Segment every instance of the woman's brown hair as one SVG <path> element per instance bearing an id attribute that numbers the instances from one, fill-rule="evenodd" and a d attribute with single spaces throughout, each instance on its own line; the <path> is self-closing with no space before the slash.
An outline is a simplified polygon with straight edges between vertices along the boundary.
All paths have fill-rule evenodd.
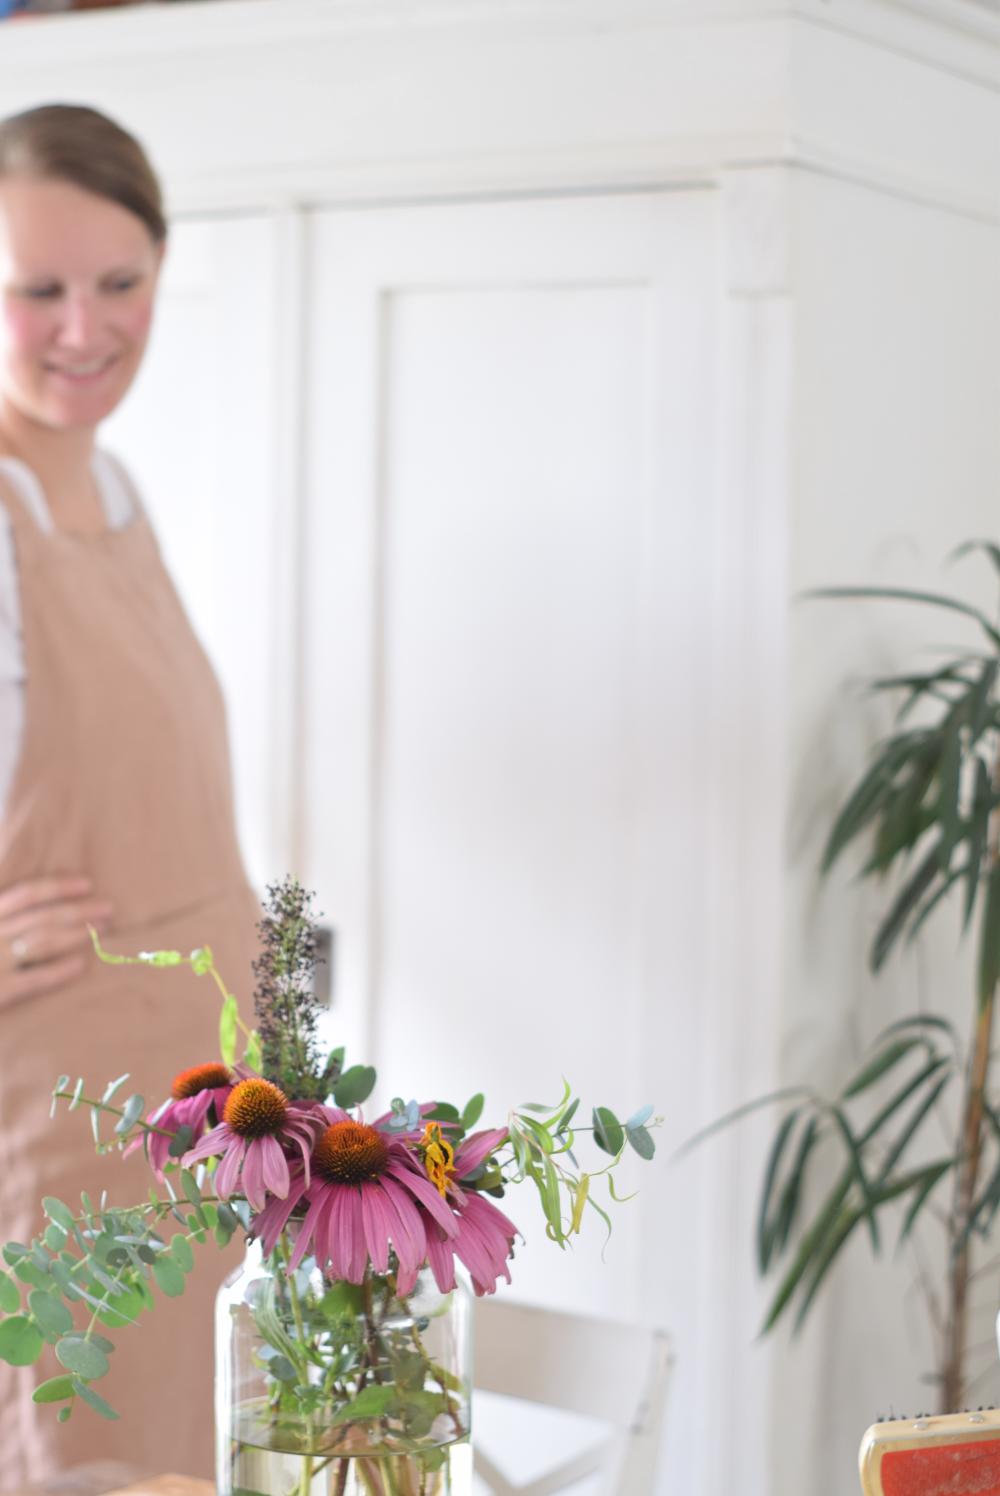
<path id="1" fill-rule="evenodd" d="M 155 243 L 165 241 L 167 230 L 159 181 L 142 146 L 135 138 L 107 116 L 87 106 L 55 104 L 33 108 L 0 120 L 0 176 L 19 175 L 64 181 L 116 203 L 138 216 L 146 225 Z"/>

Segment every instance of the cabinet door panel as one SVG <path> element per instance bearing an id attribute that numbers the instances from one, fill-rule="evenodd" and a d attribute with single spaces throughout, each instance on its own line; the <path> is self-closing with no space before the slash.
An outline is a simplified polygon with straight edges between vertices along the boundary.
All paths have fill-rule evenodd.
<path id="1" fill-rule="evenodd" d="M 696 988 L 703 934 L 701 682 L 707 672 L 715 202 L 710 192 L 316 213 L 309 238 L 312 273 L 307 465 L 306 792 L 309 876 L 338 930 L 337 1032 L 379 1064 L 385 1100 L 402 1090 L 446 1091 L 458 1102 L 483 1085 L 493 1107 L 558 1097 L 563 1073 L 594 1100 L 623 1110 L 653 1099 L 665 1116 L 664 1155 L 692 1125 L 708 1055 Z M 530 1241 L 517 1260 L 517 1293 L 671 1322 L 690 1315 L 700 1268 L 697 1228 L 668 1230 L 684 1171 L 668 1185 L 665 1161 L 625 1174 L 644 1188 L 639 1203 L 619 1212 L 605 1271 L 600 1222 L 568 1262 L 545 1241 L 536 1204 L 522 1196 L 514 1212 Z"/>

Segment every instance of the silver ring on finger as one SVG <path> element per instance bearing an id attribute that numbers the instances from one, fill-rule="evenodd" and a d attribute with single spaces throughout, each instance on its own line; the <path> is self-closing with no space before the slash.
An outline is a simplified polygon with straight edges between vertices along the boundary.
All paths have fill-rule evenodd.
<path id="1" fill-rule="evenodd" d="M 30 952 L 27 940 L 23 937 L 16 937 L 10 940 L 8 948 L 12 962 L 15 968 L 21 968 L 27 965 L 30 959 Z"/>

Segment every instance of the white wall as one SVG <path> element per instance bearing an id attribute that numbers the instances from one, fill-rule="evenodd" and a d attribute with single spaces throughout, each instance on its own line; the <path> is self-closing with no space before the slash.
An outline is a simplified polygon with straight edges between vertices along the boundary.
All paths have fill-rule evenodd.
<path id="1" fill-rule="evenodd" d="M 945 557 L 961 540 L 1000 532 L 1000 315 L 996 283 L 1000 241 L 996 225 L 799 173 L 792 192 L 796 268 L 794 477 L 789 539 L 789 777 L 785 849 L 787 894 L 781 1076 L 787 1083 L 810 1076 L 834 1089 L 843 1084 L 869 1040 L 896 1017 L 917 1010 L 944 1013 L 966 1031 L 973 1007 L 972 949 L 959 946 L 959 919 L 951 909 L 911 947 L 897 953 L 876 980 L 867 971 L 866 949 L 891 892 L 853 882 L 861 859 L 852 855 L 821 885 L 816 871 L 829 824 L 876 738 L 890 727 L 889 713 L 861 689 L 867 677 L 928 657 L 927 645 L 977 643 L 976 630 L 940 611 L 916 607 L 795 600 L 804 589 L 829 584 L 866 583 L 959 592 L 995 615 L 998 582 L 987 561 L 968 559 L 946 568 Z M 794 1473 L 814 1460 L 816 1496 L 840 1496 L 851 1484 L 833 1472 L 848 1470 L 866 1421 L 936 1407 L 935 1391 L 921 1378 L 933 1363 L 912 1253 L 895 1260 L 889 1231 L 884 1260 L 872 1265 L 867 1241 L 859 1239 L 831 1281 L 815 1325 L 781 1353 L 774 1446 L 776 1488 L 794 1490 Z M 995 1362 L 990 1333 L 1000 1287 L 995 1272 L 982 1280 L 975 1298 L 982 1312 L 971 1337 L 980 1367 Z M 978 1405 L 1000 1396 L 1000 1381 L 994 1372 L 969 1400 Z M 931 1232 L 926 1251 L 940 1272 L 940 1255 Z"/>

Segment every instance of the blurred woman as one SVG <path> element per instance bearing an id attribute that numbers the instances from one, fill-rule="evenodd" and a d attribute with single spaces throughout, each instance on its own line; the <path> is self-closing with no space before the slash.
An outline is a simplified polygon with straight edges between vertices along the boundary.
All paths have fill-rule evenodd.
<path id="1" fill-rule="evenodd" d="M 0 121 L 0 1238 L 27 1241 L 42 1230 L 41 1197 L 56 1196 L 79 1212 L 81 1189 L 122 1207 L 145 1200 L 151 1180 L 143 1157 L 97 1159 L 85 1111 L 49 1118 L 49 1094 L 59 1074 L 82 1075 L 90 1096 L 123 1070 L 152 1106 L 165 1097 L 177 1071 L 218 1057 L 216 993 L 189 973 L 101 967 L 91 953 L 88 922 L 122 952 L 210 944 L 231 985 L 247 991 L 257 910 L 243 870 L 235 829 L 223 704 L 216 680 L 178 600 L 134 486 L 122 466 L 97 444 L 98 427 L 127 394 L 147 345 L 167 236 L 158 182 L 139 143 L 104 115 L 84 107 L 46 106 Z M 211 1301 L 222 1266 L 208 1245 L 182 1299 L 162 1304 L 116 1336 L 111 1373 L 97 1387 L 122 1417 L 107 1423 L 79 1401 L 67 1425 L 56 1425 L 55 1409 L 31 1402 L 31 1373 L 0 1365 L 0 1489 L 50 1482 L 54 1473 L 94 1460 L 120 1459 L 138 1470 L 211 1473 Z M 47 1349 L 37 1378 L 60 1371 Z"/>

